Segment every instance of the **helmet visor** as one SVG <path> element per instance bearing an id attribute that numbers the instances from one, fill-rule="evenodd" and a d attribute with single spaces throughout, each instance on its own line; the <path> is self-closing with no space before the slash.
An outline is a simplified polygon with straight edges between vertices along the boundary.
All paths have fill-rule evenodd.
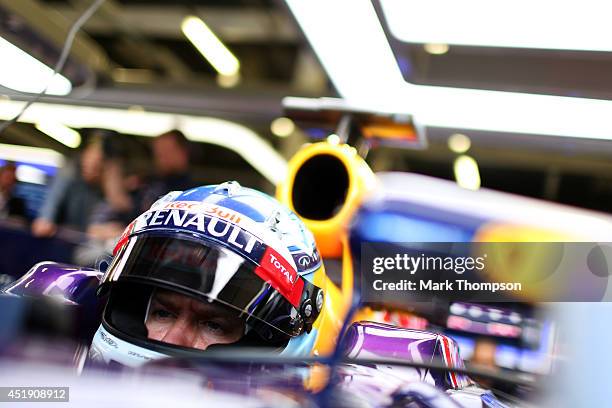
<path id="1" fill-rule="evenodd" d="M 253 262 L 216 243 L 194 239 L 188 235 L 175 233 L 171 235 L 155 234 L 145 234 L 133 236 L 118 252 L 103 279 L 101 290 L 115 282 L 125 282 L 142 283 L 188 295 L 205 303 L 216 302 L 234 310 L 245 323 L 248 328 L 254 328 L 265 340 L 276 341 L 299 335 L 304 328 L 304 319 L 299 309 L 303 301 L 315 300 L 320 290 L 300 276 L 291 289 L 300 291 L 298 295 L 299 303 L 289 301 L 296 295 L 289 295 L 278 290 L 278 285 L 266 277 L 277 271 L 262 273 L 262 265 Z M 318 312 L 316 308 L 310 307 L 311 312 Z"/>

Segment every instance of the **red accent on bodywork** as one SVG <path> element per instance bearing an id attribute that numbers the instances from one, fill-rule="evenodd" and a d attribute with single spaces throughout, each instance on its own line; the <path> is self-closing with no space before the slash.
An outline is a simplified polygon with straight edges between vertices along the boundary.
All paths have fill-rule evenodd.
<path id="1" fill-rule="evenodd" d="M 444 336 L 441 336 L 443 345 L 444 346 L 443 350 L 445 357 L 447 360 L 447 365 L 452 368 L 456 368 L 456 365 L 450 350 L 450 343 L 449 339 Z M 459 384 L 457 380 L 455 372 L 449 372 L 453 388 L 457 389 L 459 388 Z"/>

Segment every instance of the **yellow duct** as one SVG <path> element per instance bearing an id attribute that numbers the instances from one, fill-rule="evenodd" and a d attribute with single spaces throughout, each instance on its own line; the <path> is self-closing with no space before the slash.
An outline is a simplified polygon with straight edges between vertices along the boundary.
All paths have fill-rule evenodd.
<path id="1" fill-rule="evenodd" d="M 287 178 L 277 186 L 276 198 L 294 211 L 314 234 L 319 250 L 323 258 L 339 258 L 342 253 L 341 237 L 345 234 L 349 221 L 363 198 L 375 185 L 375 176 L 367 164 L 357 153 L 356 149 L 346 144 L 333 144 L 326 141 L 306 145 L 289 161 Z"/>

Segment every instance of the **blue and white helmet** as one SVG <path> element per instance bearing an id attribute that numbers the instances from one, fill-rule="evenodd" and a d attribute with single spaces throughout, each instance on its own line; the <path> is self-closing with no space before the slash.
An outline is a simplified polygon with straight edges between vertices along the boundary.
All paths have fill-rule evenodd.
<path id="1" fill-rule="evenodd" d="M 115 248 L 114 258 L 103 278 L 97 293 L 108 298 L 101 323 L 89 353 L 92 358 L 106 362 L 114 361 L 123 365 L 136 366 L 150 360 L 199 351 L 148 339 L 145 321 L 153 291 L 159 289 L 174 291 L 202 301 L 214 302 L 232 309 L 245 323 L 245 333 L 237 343 L 250 346 L 266 346 L 281 351 L 286 349 L 290 340 L 300 336 L 309 336 L 323 306 L 324 289 L 313 285 L 314 273 L 323 267 L 313 236 L 297 216 L 270 196 L 252 189 L 241 187 L 236 181 L 221 184 L 171 192 L 161 198 L 127 227 Z"/>

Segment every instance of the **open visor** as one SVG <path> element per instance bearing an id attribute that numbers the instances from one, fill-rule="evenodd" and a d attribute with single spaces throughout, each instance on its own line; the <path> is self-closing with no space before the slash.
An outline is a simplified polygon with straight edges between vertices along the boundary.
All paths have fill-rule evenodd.
<path id="1" fill-rule="evenodd" d="M 244 320 L 248 330 L 255 330 L 263 340 L 271 342 L 283 341 L 298 335 L 304 330 L 309 331 L 320 310 L 323 296 L 322 291 L 296 273 L 292 282 L 283 287 L 279 283 L 279 271 L 266 265 L 264 260 L 257 263 L 243 257 L 219 244 L 194 238 L 191 234 L 173 232 L 170 236 L 159 232 L 132 236 L 126 244 L 121 247 L 105 275 L 99 291 L 103 293 L 116 283 L 139 283 L 182 293 L 205 302 L 217 302 L 236 311 L 238 316 Z"/>

